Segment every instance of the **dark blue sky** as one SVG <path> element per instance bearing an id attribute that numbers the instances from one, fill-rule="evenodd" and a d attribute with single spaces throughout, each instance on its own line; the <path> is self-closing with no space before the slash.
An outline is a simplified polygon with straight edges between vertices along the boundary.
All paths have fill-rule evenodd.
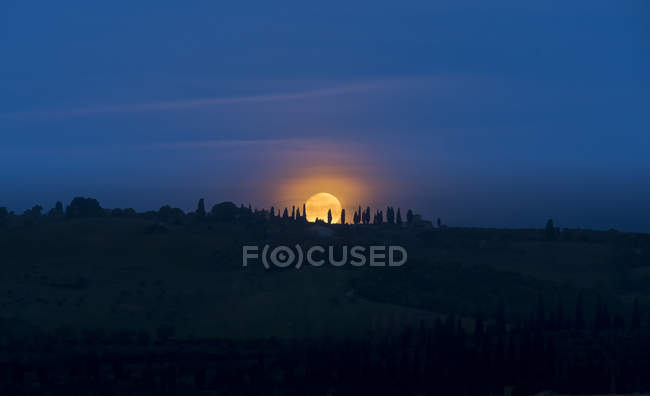
<path id="1" fill-rule="evenodd" d="M 106 207 L 157 208 L 167 203 L 189 210 L 202 195 L 210 203 L 226 200 L 252 202 L 254 206 L 285 205 L 323 189 L 341 197 L 347 207 L 362 203 L 410 207 L 430 218 L 439 217 L 451 225 L 541 227 L 549 216 L 561 226 L 650 231 L 650 5 L 647 1 L 367 2 L 190 2 L 183 6 L 178 1 L 32 2 L 5 0 L 0 6 L 0 204 L 18 212 L 38 202 L 47 208 L 78 195 L 95 196 Z"/>

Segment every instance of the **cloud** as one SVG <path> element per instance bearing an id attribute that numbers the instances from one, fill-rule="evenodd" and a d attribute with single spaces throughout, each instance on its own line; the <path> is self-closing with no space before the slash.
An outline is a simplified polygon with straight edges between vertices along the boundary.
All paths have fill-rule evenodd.
<path id="1" fill-rule="evenodd" d="M 272 93 L 244 96 L 206 98 L 138 104 L 122 105 L 111 105 L 83 108 L 27 111 L 0 114 L 0 118 L 9 119 L 74 117 L 101 114 L 109 114 L 130 112 L 161 111 L 192 109 L 213 106 L 292 101 L 351 94 L 386 89 L 400 85 L 397 80 L 348 84 L 304 91 Z"/>

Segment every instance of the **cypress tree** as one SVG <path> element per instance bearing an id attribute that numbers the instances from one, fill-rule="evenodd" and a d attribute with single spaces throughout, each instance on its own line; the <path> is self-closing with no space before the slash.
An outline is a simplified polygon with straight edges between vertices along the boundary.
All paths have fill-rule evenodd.
<path id="1" fill-rule="evenodd" d="M 63 206 L 61 202 L 59 201 L 57 201 L 55 205 L 55 208 L 50 212 L 52 216 L 57 217 L 62 217 L 64 214 Z"/>
<path id="2" fill-rule="evenodd" d="M 546 224 L 545 229 L 545 239 L 548 241 L 552 241 L 556 239 L 556 230 L 552 219 L 549 219 Z"/>
<path id="3" fill-rule="evenodd" d="M 203 198 L 201 198 L 198 203 L 197 209 L 196 213 L 199 218 L 204 218 L 206 214 L 205 207 L 205 203 Z"/>
<path id="4" fill-rule="evenodd" d="M 541 295 L 541 293 L 538 297 L 537 310 L 536 325 L 539 330 L 543 330 L 545 327 L 546 322 L 546 318 L 543 299 Z"/>
<path id="5" fill-rule="evenodd" d="M 498 302 L 496 318 L 496 323 L 497 331 L 501 334 L 505 332 L 505 323 L 506 325 L 505 316 L 505 312 L 504 308 L 503 301 L 500 297 L 498 301 Z"/>
<path id="6" fill-rule="evenodd" d="M 396 223 L 395 222 L 395 216 L 394 209 L 391 207 L 387 207 L 386 212 L 386 219 L 387 223 L 392 224 Z"/>
<path id="7" fill-rule="evenodd" d="M 564 311 L 563 302 L 561 298 L 558 301 L 555 318 L 555 328 L 559 329 L 563 329 L 565 328 L 564 323 Z"/>
<path id="8" fill-rule="evenodd" d="M 606 303 L 604 303 L 600 295 L 598 295 L 597 298 L 596 315 L 595 313 L 594 327 L 595 331 L 605 330 L 610 327 L 610 319 L 608 309 Z"/>
<path id="9" fill-rule="evenodd" d="M 579 293 L 577 299 L 576 305 L 575 320 L 575 326 L 577 330 L 583 330 L 584 328 L 584 315 L 583 300 L 582 293 Z"/>
<path id="10" fill-rule="evenodd" d="M 639 309 L 638 299 L 636 297 L 634 300 L 633 311 L 631 321 L 631 329 L 636 330 L 640 328 L 641 326 L 641 321 Z"/>

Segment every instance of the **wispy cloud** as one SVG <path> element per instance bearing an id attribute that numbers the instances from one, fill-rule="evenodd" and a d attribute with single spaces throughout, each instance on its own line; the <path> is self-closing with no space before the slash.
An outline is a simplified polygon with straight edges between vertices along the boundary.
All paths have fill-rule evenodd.
<path id="1" fill-rule="evenodd" d="M 400 83 L 394 80 L 377 82 L 357 83 L 304 91 L 273 93 L 268 93 L 256 95 L 227 97 L 217 97 L 138 104 L 120 105 L 111 105 L 81 108 L 39 110 L 8 113 L 0 113 L 0 118 L 9 119 L 74 117 L 101 114 L 107 114 L 131 112 L 161 111 L 192 109 L 212 106 L 291 101 L 351 94 L 386 89 L 396 86 Z"/>

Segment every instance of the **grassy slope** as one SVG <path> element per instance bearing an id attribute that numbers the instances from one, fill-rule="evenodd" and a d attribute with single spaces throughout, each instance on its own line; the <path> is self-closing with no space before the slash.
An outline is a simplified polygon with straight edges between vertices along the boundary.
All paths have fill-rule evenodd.
<path id="1" fill-rule="evenodd" d="M 277 336 L 282 337 L 307 337 L 327 335 L 362 335 L 367 331 L 405 322 L 417 323 L 420 319 L 432 320 L 447 309 L 468 313 L 476 309 L 490 310 L 499 297 L 510 302 L 513 310 L 524 310 L 533 305 L 538 294 L 567 298 L 582 288 L 600 290 L 616 303 L 628 294 L 645 296 L 649 290 L 625 291 L 612 282 L 617 262 L 632 251 L 645 262 L 644 250 L 607 243 L 585 241 L 543 242 L 531 231 L 513 232 L 520 237 L 503 237 L 503 231 L 450 229 L 432 232 L 386 229 L 335 227 L 338 242 L 398 243 L 409 247 L 409 263 L 397 270 L 363 268 L 359 269 L 305 268 L 300 270 L 266 271 L 259 266 L 241 267 L 241 245 L 259 237 L 263 231 L 242 226 L 217 225 L 192 227 L 176 226 L 163 233 L 147 233 L 150 222 L 134 219 L 91 219 L 42 224 L 0 232 L 2 267 L 0 278 L 0 316 L 10 328 L 34 327 L 48 331 L 62 327 L 75 330 L 102 329 L 108 332 L 123 329 L 137 329 L 152 332 L 161 325 L 172 325 L 180 336 L 240 338 Z M 302 242 L 306 235 L 300 227 L 270 226 L 265 237 L 273 243 Z M 328 243 L 316 240 L 305 243 Z"/>

